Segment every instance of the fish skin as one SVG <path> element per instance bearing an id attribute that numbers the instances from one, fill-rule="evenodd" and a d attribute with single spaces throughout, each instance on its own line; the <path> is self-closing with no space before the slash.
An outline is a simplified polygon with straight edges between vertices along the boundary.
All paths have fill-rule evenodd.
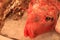
<path id="1" fill-rule="evenodd" d="M 60 10 L 60 0 L 48 0 L 48 1 L 58 8 L 59 12 Z"/>
<path id="2" fill-rule="evenodd" d="M 48 32 L 55 28 L 55 26 L 58 18 L 57 14 L 58 16 L 58 9 L 53 5 L 49 2 L 48 4 L 48 1 L 44 0 L 40 0 L 36 1 L 37 0 L 30 0 L 33 1 L 29 3 L 29 7 L 27 13 L 28 13 L 28 17 L 26 23 L 24 30 L 24 36 L 27 36 L 25 37 L 29 36 L 30 38 L 34 38 L 41 34 Z M 33 4 L 32 5 L 32 3 L 33 3 Z M 49 18 L 50 18 L 50 19 L 49 20 Z"/>

